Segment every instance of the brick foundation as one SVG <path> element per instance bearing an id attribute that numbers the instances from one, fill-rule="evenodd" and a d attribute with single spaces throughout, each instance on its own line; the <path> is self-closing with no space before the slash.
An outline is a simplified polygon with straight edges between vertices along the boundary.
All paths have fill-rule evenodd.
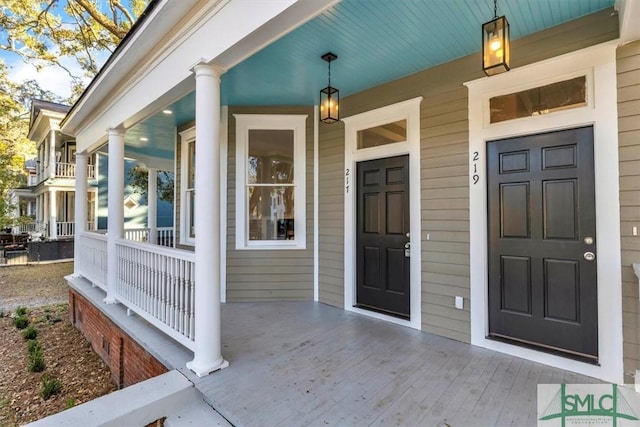
<path id="1" fill-rule="evenodd" d="M 167 372 L 168 369 L 110 320 L 98 309 L 83 297 L 71 288 L 69 292 L 70 314 L 70 321 L 76 328 L 80 330 L 95 351 L 110 368 L 112 379 L 119 388 L 125 387 L 151 378 Z"/>

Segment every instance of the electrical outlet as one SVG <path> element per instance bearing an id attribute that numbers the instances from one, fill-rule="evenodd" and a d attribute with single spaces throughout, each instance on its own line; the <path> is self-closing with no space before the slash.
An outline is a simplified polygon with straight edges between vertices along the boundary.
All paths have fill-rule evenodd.
<path id="1" fill-rule="evenodd" d="M 464 307 L 464 298 L 460 296 L 456 296 L 455 299 L 455 308 L 458 309 L 463 309 Z"/>

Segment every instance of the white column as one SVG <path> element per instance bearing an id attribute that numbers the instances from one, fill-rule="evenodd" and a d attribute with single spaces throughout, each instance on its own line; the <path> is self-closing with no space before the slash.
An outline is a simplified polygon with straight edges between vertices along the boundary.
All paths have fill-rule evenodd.
<path id="1" fill-rule="evenodd" d="M 50 189 L 49 192 L 49 239 L 53 240 L 57 240 L 57 191 L 54 189 Z"/>
<path id="2" fill-rule="evenodd" d="M 186 365 L 200 377 L 228 366 L 228 362 L 224 360 L 221 354 L 220 262 L 220 80 L 221 70 L 214 66 L 199 64 L 194 67 L 196 82 L 196 145 L 195 208 L 195 344 L 194 359 Z"/>
<path id="3" fill-rule="evenodd" d="M 107 295 L 104 301 L 108 304 L 112 304 L 117 303 L 115 299 L 118 279 L 118 263 L 116 242 L 123 237 L 124 221 L 124 209 L 123 205 L 124 195 L 124 129 L 109 129 L 108 150 L 108 218 L 107 230 L 108 234 L 107 241 L 108 264 L 107 265 Z"/>
<path id="4" fill-rule="evenodd" d="M 147 224 L 149 231 L 148 241 L 152 244 L 157 244 L 157 170 L 149 167 L 148 172 L 148 190 L 147 195 L 148 213 Z"/>
<path id="5" fill-rule="evenodd" d="M 50 132 L 49 151 L 49 175 L 51 178 L 55 178 L 56 170 L 56 156 L 55 152 L 56 144 L 56 132 L 57 128 L 53 127 Z"/>
<path id="6" fill-rule="evenodd" d="M 75 193 L 75 211 L 74 215 L 75 221 L 74 252 L 74 275 L 77 276 L 80 274 L 80 254 L 81 256 L 80 236 L 87 228 L 87 187 L 87 154 L 76 152 L 76 170 Z"/>

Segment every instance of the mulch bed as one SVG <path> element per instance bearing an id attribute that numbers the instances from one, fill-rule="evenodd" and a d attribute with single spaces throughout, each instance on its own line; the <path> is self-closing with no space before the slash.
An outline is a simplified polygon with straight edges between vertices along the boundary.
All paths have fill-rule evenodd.
<path id="1" fill-rule="evenodd" d="M 38 331 L 38 340 L 42 346 L 46 368 L 42 373 L 32 373 L 27 370 L 28 356 L 27 345 L 19 330 L 14 326 L 11 317 L 16 313 L 0 310 L 3 316 L 0 320 L 0 426 L 9 426 L 20 425 L 40 419 L 114 391 L 116 387 L 112 382 L 108 368 L 94 352 L 79 331 L 69 323 L 68 304 L 63 303 L 41 307 L 29 307 L 28 312 L 31 323 Z M 0 281 L 3 289 L 0 293 L 23 297 L 28 295 L 28 287 L 32 287 L 35 301 L 61 298 L 60 284 L 61 276 L 49 276 L 46 281 L 38 267 L 44 267 L 45 275 L 51 273 L 51 266 L 28 266 L 21 272 L 13 269 L 19 267 L 5 267 L 0 270 Z M 58 380 L 62 385 L 62 392 L 45 400 L 40 396 L 41 380 L 44 373 Z M 12 303 L 20 299 L 13 297 Z M 8 290 L 13 285 L 16 289 Z"/>

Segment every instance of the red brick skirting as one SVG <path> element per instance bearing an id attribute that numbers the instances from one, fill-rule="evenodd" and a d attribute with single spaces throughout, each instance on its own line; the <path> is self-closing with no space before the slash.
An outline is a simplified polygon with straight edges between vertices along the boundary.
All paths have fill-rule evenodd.
<path id="1" fill-rule="evenodd" d="M 167 372 L 169 370 L 150 354 L 133 339 L 109 319 L 97 308 L 86 299 L 72 289 L 69 290 L 70 315 L 70 321 L 76 328 L 80 330 L 95 351 L 109 367 L 113 380 L 119 388 L 125 387 L 151 378 Z"/>

